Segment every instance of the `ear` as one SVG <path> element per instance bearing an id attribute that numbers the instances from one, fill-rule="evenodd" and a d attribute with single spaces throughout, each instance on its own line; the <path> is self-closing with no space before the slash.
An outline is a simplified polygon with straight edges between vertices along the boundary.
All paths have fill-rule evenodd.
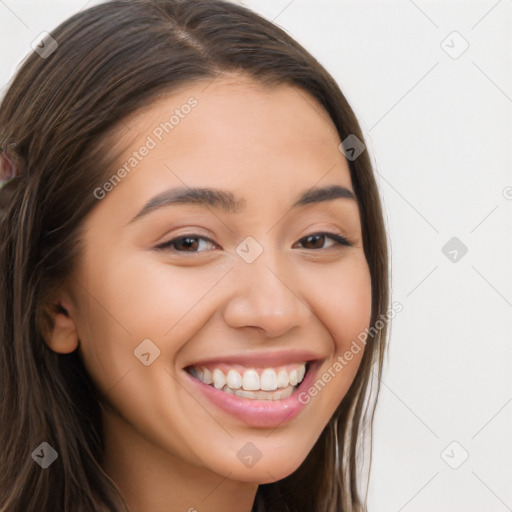
<path id="1" fill-rule="evenodd" d="M 75 322 L 73 318 L 73 309 L 71 301 L 65 296 L 61 296 L 46 306 L 44 314 L 46 321 L 46 327 L 43 331 L 43 336 L 47 345 L 55 352 L 65 354 L 73 352 L 79 345 L 79 340 Z"/>

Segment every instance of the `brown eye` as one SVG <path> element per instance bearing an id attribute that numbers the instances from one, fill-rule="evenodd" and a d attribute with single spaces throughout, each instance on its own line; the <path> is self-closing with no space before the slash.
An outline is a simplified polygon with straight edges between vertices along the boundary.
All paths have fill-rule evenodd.
<path id="1" fill-rule="evenodd" d="M 197 250 L 200 247 L 204 247 L 204 244 L 201 244 L 201 241 L 215 245 L 216 245 L 213 241 L 208 238 L 202 236 L 191 234 L 178 237 L 163 243 L 157 246 L 156 249 L 163 250 L 171 250 L 174 252 L 183 252 L 192 253 L 205 252 Z"/>
<path id="2" fill-rule="evenodd" d="M 315 233 L 306 236 L 299 241 L 306 249 L 326 249 L 331 248 L 336 245 L 351 246 L 352 244 L 345 238 L 343 236 L 332 233 Z M 328 247 L 324 247 L 324 242 L 328 239 L 334 240 L 334 244 Z"/>
<path id="3" fill-rule="evenodd" d="M 218 247 L 213 240 L 203 236 L 193 234 L 189 234 L 174 238 L 157 246 L 156 250 L 169 250 L 172 252 L 197 254 L 209 249 L 204 249 L 206 243 Z M 345 237 L 334 233 L 323 232 L 321 233 L 314 233 L 302 238 L 298 243 L 306 249 L 316 250 L 321 249 L 330 249 L 336 246 L 353 246 Z M 329 240 L 333 241 L 327 248 L 325 244 Z M 199 250 L 201 248 L 204 250 Z"/>

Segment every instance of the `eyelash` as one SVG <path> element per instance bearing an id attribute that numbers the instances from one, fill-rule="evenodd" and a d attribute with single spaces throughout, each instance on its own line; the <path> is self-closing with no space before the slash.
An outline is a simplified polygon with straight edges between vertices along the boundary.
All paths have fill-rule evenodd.
<path id="1" fill-rule="evenodd" d="M 299 242 L 306 240 L 310 237 L 321 236 L 334 240 L 338 246 L 352 247 L 354 245 L 343 236 L 335 233 L 327 232 L 317 232 L 305 236 L 300 239 Z M 168 250 L 178 242 L 188 239 L 199 239 L 208 241 L 215 245 L 217 245 L 214 241 L 207 237 L 196 234 L 187 234 L 172 239 L 155 247 L 158 250 Z M 179 251 L 175 250 L 172 252 L 190 254 L 198 254 L 205 251 Z M 315 251 L 322 249 L 308 249 Z M 334 247 L 323 249 L 324 251 Z"/>

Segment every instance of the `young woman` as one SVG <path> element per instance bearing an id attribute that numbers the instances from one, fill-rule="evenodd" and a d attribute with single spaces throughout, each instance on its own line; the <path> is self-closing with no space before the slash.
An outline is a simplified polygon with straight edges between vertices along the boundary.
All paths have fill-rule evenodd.
<path id="1" fill-rule="evenodd" d="M 371 423 L 376 395 L 371 388 L 372 374 L 381 375 L 388 303 L 388 267 L 386 237 L 378 192 L 358 121 L 333 79 L 310 54 L 282 30 L 242 6 L 217 0 L 115 0 L 80 12 L 55 29 L 20 67 L 0 106 L 1 239 L 0 298 L 1 453 L 0 512 L 126 512 L 231 511 L 348 512 L 365 509 L 358 479 L 357 453 L 361 435 Z"/>

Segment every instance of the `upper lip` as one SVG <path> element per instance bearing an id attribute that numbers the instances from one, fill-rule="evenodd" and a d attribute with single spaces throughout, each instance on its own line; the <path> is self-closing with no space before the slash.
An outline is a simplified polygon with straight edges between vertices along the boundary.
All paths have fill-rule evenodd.
<path id="1" fill-rule="evenodd" d="M 275 367 L 288 364 L 313 361 L 321 359 L 322 357 L 308 350 L 287 350 L 271 351 L 270 350 L 258 352 L 234 354 L 199 360 L 190 363 L 185 367 L 198 366 L 210 366 L 217 363 L 234 364 L 238 364 L 250 367 Z"/>

